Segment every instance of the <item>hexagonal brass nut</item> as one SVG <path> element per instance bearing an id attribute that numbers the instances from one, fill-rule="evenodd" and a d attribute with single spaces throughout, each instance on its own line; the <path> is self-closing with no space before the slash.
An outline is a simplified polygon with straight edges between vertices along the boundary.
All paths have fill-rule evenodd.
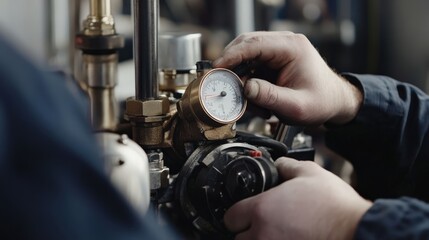
<path id="1" fill-rule="evenodd" d="M 126 103 L 126 114 L 132 116 L 155 116 L 164 115 L 168 113 L 169 111 L 169 102 L 167 98 L 160 98 L 162 99 L 148 100 L 144 100 L 144 101 L 132 99 L 128 99 Z"/>

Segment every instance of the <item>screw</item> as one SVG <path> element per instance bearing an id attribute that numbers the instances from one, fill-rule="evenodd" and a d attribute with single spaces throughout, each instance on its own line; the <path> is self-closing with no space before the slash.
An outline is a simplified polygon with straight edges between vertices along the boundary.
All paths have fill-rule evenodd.
<path id="1" fill-rule="evenodd" d="M 126 134 L 122 134 L 117 141 L 119 143 L 125 145 L 129 144 L 128 143 L 129 138 L 128 137 Z"/>

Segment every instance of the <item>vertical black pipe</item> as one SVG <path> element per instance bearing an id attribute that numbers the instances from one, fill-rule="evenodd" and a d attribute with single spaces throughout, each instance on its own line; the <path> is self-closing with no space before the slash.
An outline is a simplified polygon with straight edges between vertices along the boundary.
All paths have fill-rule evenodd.
<path id="1" fill-rule="evenodd" d="M 158 31 L 159 7 L 159 0 L 134 0 L 133 4 L 134 10 L 134 51 L 135 71 L 136 77 L 135 81 L 136 93 L 136 99 L 141 100 L 153 99 L 158 97 Z"/>

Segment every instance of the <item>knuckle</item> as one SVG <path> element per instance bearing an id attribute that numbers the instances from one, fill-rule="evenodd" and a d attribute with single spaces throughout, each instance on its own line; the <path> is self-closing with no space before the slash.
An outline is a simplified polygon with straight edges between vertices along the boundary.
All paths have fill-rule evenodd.
<path id="1" fill-rule="evenodd" d="M 283 35 L 290 35 L 295 34 L 295 33 L 291 31 L 286 30 L 281 32 Z"/>
<path id="2" fill-rule="evenodd" d="M 294 41 L 297 43 L 295 44 L 301 48 L 305 48 L 305 49 L 309 48 L 313 48 L 313 46 L 309 39 L 304 35 L 302 34 L 295 34 L 293 35 Z"/>
<path id="3" fill-rule="evenodd" d="M 315 109 L 314 105 L 315 105 L 314 101 L 311 99 L 306 99 L 302 98 L 300 102 L 297 102 L 297 103 L 294 107 L 292 112 L 294 119 L 299 120 L 299 121 L 311 124 L 313 123 L 315 114 L 321 110 Z"/>
<path id="4" fill-rule="evenodd" d="M 250 37 L 251 39 L 253 35 L 252 34 L 252 33 L 241 33 L 240 35 L 236 37 L 233 41 L 235 44 L 240 44 L 238 43 L 246 42 Z"/>
<path id="5" fill-rule="evenodd" d="M 242 41 L 248 44 L 258 44 L 262 42 L 263 42 L 263 36 L 258 35 L 254 35 L 252 36 L 248 36 Z"/>
<path id="6" fill-rule="evenodd" d="M 308 43 L 309 41 L 307 37 L 303 34 L 299 33 L 295 34 L 293 36 L 296 41 L 304 43 Z"/>
<path id="7" fill-rule="evenodd" d="M 295 105 L 295 106 L 291 108 L 291 114 L 294 119 L 300 120 L 304 120 L 306 117 L 307 113 L 306 109 L 303 105 L 299 104 L 300 105 Z"/>
<path id="8" fill-rule="evenodd" d="M 302 170 L 311 171 L 313 171 L 320 167 L 319 166 L 318 164 L 312 161 L 301 161 L 301 166 Z"/>
<path id="9" fill-rule="evenodd" d="M 239 43 L 243 41 L 246 37 L 246 34 L 240 34 L 234 41 L 235 43 Z"/>

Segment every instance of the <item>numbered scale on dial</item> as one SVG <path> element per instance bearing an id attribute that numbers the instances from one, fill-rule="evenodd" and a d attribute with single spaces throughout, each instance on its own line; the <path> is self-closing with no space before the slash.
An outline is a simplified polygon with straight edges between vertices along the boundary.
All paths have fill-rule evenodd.
<path id="1" fill-rule="evenodd" d="M 236 121 L 243 115 L 247 103 L 243 95 L 243 84 L 238 76 L 233 72 L 227 69 L 218 68 L 210 71 L 205 74 L 200 83 L 199 90 L 199 99 L 203 110 L 211 119 L 219 123 L 226 124 Z"/>
<path id="2" fill-rule="evenodd" d="M 243 93 L 243 84 L 238 76 L 233 72 L 227 69 L 221 68 L 216 68 L 209 71 L 196 82 L 195 82 L 191 88 L 191 105 L 198 118 L 210 125 L 213 124 L 228 124 L 237 121 L 243 114 L 246 108 L 247 103 Z"/>

